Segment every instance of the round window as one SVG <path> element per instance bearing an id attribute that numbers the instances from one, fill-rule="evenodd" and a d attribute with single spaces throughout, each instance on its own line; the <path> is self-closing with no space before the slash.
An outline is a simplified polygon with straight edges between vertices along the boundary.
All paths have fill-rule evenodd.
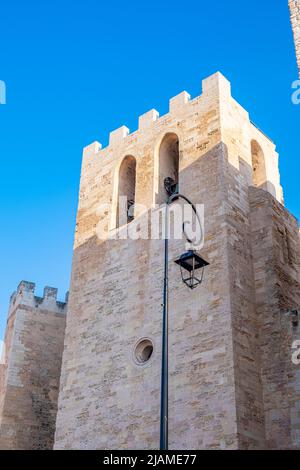
<path id="1" fill-rule="evenodd" d="M 149 339 L 143 339 L 139 341 L 135 347 L 134 354 L 134 358 L 136 363 L 140 365 L 147 363 L 150 359 L 153 353 L 153 344 L 151 340 Z"/>

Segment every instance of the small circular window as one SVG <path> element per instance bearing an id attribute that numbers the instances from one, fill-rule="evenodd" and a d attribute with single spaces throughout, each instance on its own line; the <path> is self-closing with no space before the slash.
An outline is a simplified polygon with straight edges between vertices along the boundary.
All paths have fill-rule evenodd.
<path id="1" fill-rule="evenodd" d="M 136 363 L 140 365 L 146 364 L 150 359 L 153 353 L 153 344 L 151 340 L 149 339 L 143 339 L 139 341 L 135 347 L 134 352 L 134 358 Z"/>

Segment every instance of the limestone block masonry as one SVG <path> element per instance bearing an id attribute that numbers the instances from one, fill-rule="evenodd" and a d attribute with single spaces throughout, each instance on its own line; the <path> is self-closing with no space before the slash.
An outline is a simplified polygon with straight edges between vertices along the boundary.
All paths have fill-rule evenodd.
<path id="1" fill-rule="evenodd" d="M 296 50 L 296 54 L 299 71 L 299 77 L 300 75 L 300 1 L 298 0 L 289 0 L 289 6 L 290 10 L 292 27 L 294 36 Z"/>
<path id="2" fill-rule="evenodd" d="M 135 200 L 134 220 L 128 224 L 138 230 L 138 224 L 164 196 L 163 177 L 175 174 L 177 161 L 180 191 L 194 202 L 204 204 L 205 242 L 201 253 L 210 262 L 202 285 L 191 292 L 181 281 L 177 265 L 173 262 L 185 249 L 183 240 L 170 240 L 170 349 L 169 440 L 171 449 L 227 449 L 300 448 L 300 369 L 291 362 L 292 341 L 300 336 L 299 326 L 293 325 L 288 311 L 300 307 L 299 270 L 300 254 L 298 222 L 284 207 L 278 167 L 278 157 L 274 143 L 250 121 L 248 113 L 232 98 L 230 82 L 218 72 L 203 81 L 201 95 L 192 100 L 186 91 L 171 99 L 169 112 L 161 118 L 155 109 L 140 117 L 138 130 L 132 133 L 124 126 L 111 133 L 109 146 L 103 149 L 98 141 L 84 148 L 71 283 L 58 405 L 55 441 L 55 449 L 157 449 L 159 445 L 159 428 L 163 263 L 163 241 L 150 239 L 112 239 L 111 234 L 121 234 L 127 226 L 118 227 L 118 196 L 125 191 Z M 141 339 L 154 346 L 150 360 L 138 362 L 134 350 Z M 106 204 L 105 212 L 99 209 Z"/>
<path id="3" fill-rule="evenodd" d="M 9 309 L 5 339 L 5 350 L 4 361 L 0 369 L 0 449 L 53 449 L 58 394 L 66 317 L 67 303 L 56 301 L 57 289 L 45 287 L 43 299 L 34 295 L 35 284 L 23 281 L 19 285 L 17 291 L 12 295 Z"/>

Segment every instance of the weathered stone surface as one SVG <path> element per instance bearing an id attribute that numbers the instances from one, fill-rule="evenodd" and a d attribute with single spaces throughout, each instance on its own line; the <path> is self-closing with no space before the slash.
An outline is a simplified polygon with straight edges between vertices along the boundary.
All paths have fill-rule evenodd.
<path id="1" fill-rule="evenodd" d="M 258 328 L 261 363 L 261 376 L 265 419 L 266 441 L 267 447 L 273 449 L 300 449 L 300 368 L 293 364 L 291 358 L 291 346 L 295 340 L 300 339 L 299 327 L 294 326 L 290 314 L 291 310 L 300 305 L 300 265 L 299 232 L 297 220 L 266 192 L 256 188 L 249 188 L 249 196 L 251 211 L 251 228 L 253 261 L 255 284 L 256 313 L 258 321 Z"/>
<path id="2" fill-rule="evenodd" d="M 219 72 L 204 81 L 202 95 L 192 100 L 185 91 L 170 101 L 170 113 L 159 118 L 153 111 L 141 117 L 139 130 L 129 136 L 124 126 L 112 134 L 110 147 L 84 152 L 69 304 L 56 429 L 55 449 L 80 449 L 157 448 L 159 440 L 159 413 L 163 262 L 163 240 L 111 240 L 108 236 L 116 230 L 116 221 L 120 166 L 127 155 L 136 158 L 135 202 L 145 206 L 144 212 L 136 208 L 134 225 L 151 210 L 160 191 L 159 148 L 165 136 L 177 135 L 179 143 L 179 175 L 180 191 L 197 203 L 205 205 L 205 243 L 201 254 L 210 261 L 203 285 L 194 291 L 189 291 L 181 282 L 177 266 L 172 262 L 184 249 L 184 241 L 170 241 L 170 449 L 216 449 L 300 447 L 298 431 L 299 375 L 291 362 L 291 336 L 270 340 L 272 354 L 281 354 L 280 361 L 273 361 L 274 370 L 268 366 L 268 325 L 275 338 L 280 324 L 289 332 L 291 322 L 284 310 L 299 307 L 299 243 L 297 222 L 284 208 L 275 145 L 249 119 L 249 115 L 231 96 L 230 84 Z M 133 358 L 134 347 L 140 338 L 152 339 L 154 349 L 151 360 L 141 367 Z M 272 395 L 273 388 L 289 388 L 290 394 Z M 293 386 L 280 374 L 283 366 L 292 376 Z M 276 218 L 281 225 L 282 245 L 278 246 Z M 276 255 L 284 258 L 280 266 L 275 263 Z M 109 204 L 103 214 L 99 209 L 100 204 Z M 282 299 L 274 305 L 274 295 Z M 283 297 L 288 285 L 290 294 Z M 290 242 L 283 241 L 288 232 Z M 291 248 L 287 256 L 287 242 Z M 274 315 L 278 323 L 272 324 Z M 269 216 L 261 212 L 263 207 Z"/>
<path id="3" fill-rule="evenodd" d="M 52 449 L 54 438 L 57 403 L 65 325 L 66 303 L 56 301 L 57 289 L 45 287 L 43 299 L 34 295 L 35 284 L 22 281 L 11 299 L 5 338 L 5 361 L 0 370 L 0 449 Z"/>
<path id="4" fill-rule="evenodd" d="M 300 4 L 299 0 L 289 0 L 289 5 L 290 9 L 292 26 L 293 30 L 294 37 L 296 50 L 296 54 L 299 71 L 299 77 L 300 75 Z"/>

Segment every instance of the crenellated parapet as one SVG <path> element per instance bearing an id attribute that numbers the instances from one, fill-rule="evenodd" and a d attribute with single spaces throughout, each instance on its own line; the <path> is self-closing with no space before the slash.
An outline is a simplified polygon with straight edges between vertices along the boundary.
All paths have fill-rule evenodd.
<path id="1" fill-rule="evenodd" d="M 119 208 L 119 196 L 126 192 L 132 193 L 129 199 L 134 200 L 134 219 L 139 217 L 161 204 L 165 193 L 162 182 L 164 171 L 168 175 L 172 173 L 164 157 L 163 142 L 166 137 L 175 136 L 178 144 L 178 183 L 187 192 L 190 185 L 186 180 L 187 170 L 221 144 L 226 151 L 223 158 L 246 180 L 249 187 L 253 185 L 261 187 L 272 194 L 279 202 L 283 202 L 283 197 L 278 166 L 278 156 L 275 145 L 251 120 L 248 112 L 232 97 L 230 80 L 218 72 L 202 80 L 202 94 L 193 98 L 187 91 L 183 91 L 170 99 L 168 112 L 160 116 L 159 111 L 153 108 L 138 117 L 137 129 L 131 132 L 125 124 L 109 133 L 108 146 L 103 146 L 97 140 L 84 148 L 83 154 L 75 248 L 95 236 L 102 240 L 114 233 L 123 223 L 119 224 L 118 218 Z M 125 171 L 121 164 L 126 160 L 136 162 Z M 129 174 L 135 175 L 129 184 Z"/>
<path id="2" fill-rule="evenodd" d="M 239 120 L 240 132 L 244 133 L 241 138 L 257 139 L 263 142 L 267 152 L 275 153 L 275 145 L 250 119 L 249 114 L 233 97 L 231 91 L 231 83 L 220 71 L 202 80 L 202 93 L 193 99 L 187 91 L 183 91 L 169 100 L 169 109 L 167 113 L 160 116 L 159 111 L 152 109 L 139 116 L 137 129 L 131 133 L 126 124 L 110 132 L 107 146 L 103 147 L 99 141 L 95 141 L 83 149 L 83 175 L 85 169 L 94 165 L 90 160 L 91 157 L 100 158 L 101 161 L 116 160 L 130 152 L 136 157 L 144 153 L 145 146 L 154 144 L 164 132 L 178 132 L 179 139 L 185 141 L 180 143 L 181 148 L 189 151 L 190 147 L 196 147 L 201 153 L 202 149 L 206 150 L 217 143 L 226 141 L 226 132 L 232 136 L 233 131 L 238 132 L 233 128 Z M 94 174 L 95 166 L 92 171 Z"/>
<path id="3" fill-rule="evenodd" d="M 42 297 L 35 295 L 35 283 L 26 281 L 21 281 L 16 291 L 12 295 L 10 299 L 10 306 L 9 311 L 10 313 L 15 310 L 18 306 L 23 305 L 29 307 L 33 307 L 38 310 L 47 310 L 52 311 L 55 313 L 66 314 L 67 308 L 68 297 L 68 293 L 66 294 L 64 302 L 57 299 L 58 289 L 53 287 L 45 286 Z"/>
<path id="4" fill-rule="evenodd" d="M 219 71 L 211 76 L 202 81 L 202 94 L 192 99 L 190 94 L 186 91 L 180 93 L 169 100 L 169 110 L 167 114 L 161 116 L 156 109 L 152 109 L 138 117 L 138 128 L 132 134 L 129 129 L 124 125 L 110 132 L 109 137 L 109 146 L 103 148 L 101 143 L 97 141 L 84 148 L 84 155 L 88 155 L 98 153 L 105 153 L 117 146 L 125 144 L 127 142 L 138 140 L 140 135 L 143 139 L 142 133 L 152 127 L 159 127 L 164 124 L 169 118 L 173 125 L 173 119 L 177 117 L 180 119 L 186 114 L 192 113 L 199 104 L 207 105 L 217 99 L 227 98 L 231 98 L 231 84 Z"/>

